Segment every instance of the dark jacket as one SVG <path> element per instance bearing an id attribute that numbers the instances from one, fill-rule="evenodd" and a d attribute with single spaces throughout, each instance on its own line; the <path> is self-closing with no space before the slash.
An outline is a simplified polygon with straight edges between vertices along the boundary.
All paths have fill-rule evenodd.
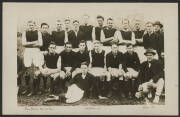
<path id="1" fill-rule="evenodd" d="M 81 31 L 79 31 L 78 30 L 77 35 L 76 37 L 75 31 L 71 30 L 68 32 L 68 39 L 70 43 L 71 43 L 73 48 L 78 48 L 79 43 L 82 39 L 83 41 L 85 37 L 83 32 Z"/>
<path id="2" fill-rule="evenodd" d="M 116 56 L 114 56 L 112 52 L 108 53 L 106 56 L 106 63 L 107 69 L 108 67 L 115 68 L 119 68 L 120 63 L 121 64 L 123 64 L 124 60 L 123 55 L 122 53 L 118 51 Z"/>
<path id="3" fill-rule="evenodd" d="M 89 51 L 84 51 L 82 54 L 79 50 L 77 53 L 76 51 L 76 68 L 80 68 L 81 63 L 83 62 L 87 62 L 89 65 L 90 62 Z"/>
<path id="4" fill-rule="evenodd" d="M 70 85 L 75 84 L 81 89 L 84 90 L 84 96 L 82 97 L 89 97 L 90 93 L 90 91 L 92 91 L 93 86 L 94 88 L 95 81 L 94 83 L 95 79 L 94 81 L 95 78 L 90 74 L 88 72 L 83 80 L 82 75 L 80 72 L 79 74 L 77 74 L 74 78 L 70 80 Z"/>
<path id="5" fill-rule="evenodd" d="M 143 37 L 143 45 L 145 49 L 152 48 L 150 49 L 158 50 L 158 41 L 159 43 L 158 35 L 154 33 L 150 34 L 149 36 L 149 34 L 145 34 Z"/>
<path id="6" fill-rule="evenodd" d="M 131 54 L 127 52 L 125 53 L 124 54 L 124 68 L 126 72 L 127 70 L 127 68 L 132 68 L 137 71 L 139 70 L 140 65 L 140 61 L 137 53 L 135 52 L 134 52 Z"/>
<path id="7" fill-rule="evenodd" d="M 75 68 L 75 64 L 76 60 L 75 62 L 76 58 L 75 60 L 76 56 L 74 51 L 68 52 L 67 53 L 64 49 L 64 51 L 60 53 L 61 58 L 61 62 L 62 70 L 64 70 L 64 67 L 72 67 L 72 71 L 71 69 L 72 72 Z"/>
<path id="8" fill-rule="evenodd" d="M 150 61 L 151 65 L 149 68 L 148 61 L 143 62 L 140 66 L 140 70 L 138 78 L 139 84 L 141 84 L 145 82 L 147 82 L 151 79 L 156 83 L 159 79 L 160 78 L 164 77 L 162 75 L 163 70 L 161 65 L 159 61 L 154 59 L 153 61 L 152 59 L 151 63 Z"/>
<path id="9" fill-rule="evenodd" d="M 42 38 L 43 44 L 40 48 L 41 51 L 45 51 L 48 50 L 48 47 L 50 43 L 52 40 L 52 38 L 50 34 L 48 33 L 42 33 Z"/>

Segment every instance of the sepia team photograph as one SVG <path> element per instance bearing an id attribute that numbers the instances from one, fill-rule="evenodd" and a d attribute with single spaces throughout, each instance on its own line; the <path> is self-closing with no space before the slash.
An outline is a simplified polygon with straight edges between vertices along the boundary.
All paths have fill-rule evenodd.
<path id="1" fill-rule="evenodd" d="M 22 107 L 35 106 L 54 106 L 58 107 L 65 106 L 65 107 L 88 106 L 96 107 L 101 106 L 125 106 L 123 105 L 165 106 L 167 94 L 166 79 L 172 79 L 167 77 L 166 69 L 172 69 L 164 64 L 168 59 L 166 50 L 165 39 L 173 41 L 165 35 L 168 35 L 166 28 L 168 27 L 163 13 L 156 11 L 158 7 L 155 5 L 151 7 L 146 4 L 142 5 L 126 4 L 120 3 L 116 4 L 100 3 L 57 3 L 54 7 L 46 5 L 39 7 L 34 2 L 34 6 L 26 4 L 24 6 L 20 4 L 18 9 L 16 38 L 12 39 L 17 42 L 16 49 L 17 53 L 16 89 L 17 106 Z"/>

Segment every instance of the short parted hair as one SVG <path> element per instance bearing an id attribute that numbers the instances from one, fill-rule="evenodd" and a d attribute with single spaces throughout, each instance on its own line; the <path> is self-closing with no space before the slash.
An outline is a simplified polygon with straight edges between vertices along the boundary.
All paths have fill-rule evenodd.
<path id="1" fill-rule="evenodd" d="M 51 45 L 55 45 L 56 46 L 55 42 L 52 41 L 50 42 L 48 47 Z"/>
<path id="2" fill-rule="evenodd" d="M 79 23 L 79 21 L 78 20 L 74 20 L 73 23 L 77 23 L 75 22 Z"/>
<path id="3" fill-rule="evenodd" d="M 41 23 L 41 29 L 42 27 L 43 26 L 45 25 L 48 26 L 49 29 L 49 25 L 46 23 Z"/>
<path id="4" fill-rule="evenodd" d="M 65 44 L 65 48 L 67 45 L 71 45 L 72 47 L 72 43 L 68 42 L 66 42 Z"/>
<path id="5" fill-rule="evenodd" d="M 104 22 L 104 17 L 100 15 L 99 15 L 95 18 L 99 19 L 103 19 Z"/>
<path id="6" fill-rule="evenodd" d="M 56 22 L 60 22 L 62 21 L 58 19 Z"/>
<path id="7" fill-rule="evenodd" d="M 128 18 L 124 18 L 122 21 L 122 25 L 124 22 L 124 21 L 128 21 L 128 25 L 130 22 Z"/>
<path id="8" fill-rule="evenodd" d="M 146 21 L 146 25 L 150 24 L 153 25 L 153 22 L 148 21 L 147 23 Z"/>
<path id="9" fill-rule="evenodd" d="M 88 66 L 88 63 L 86 62 L 82 62 L 81 65 L 85 65 Z"/>
<path id="10" fill-rule="evenodd" d="M 126 46 L 126 47 L 130 47 L 130 46 L 134 47 L 135 46 L 131 43 L 127 43 Z"/>
<path id="11" fill-rule="evenodd" d="M 92 44 L 102 44 L 100 41 L 96 40 L 92 42 L 94 43 Z"/>
<path id="12" fill-rule="evenodd" d="M 107 21 L 110 20 L 114 21 L 113 20 L 113 18 L 108 18 Z"/>
<path id="13" fill-rule="evenodd" d="M 65 19 L 64 22 L 68 21 L 72 21 L 69 19 Z"/>
<path id="14" fill-rule="evenodd" d="M 30 19 L 27 23 L 27 24 L 32 23 L 35 25 L 36 24 L 35 21 L 31 20 Z"/>
<path id="15" fill-rule="evenodd" d="M 82 40 L 78 43 L 80 44 L 81 43 L 85 43 L 86 46 L 86 41 L 84 40 Z"/>

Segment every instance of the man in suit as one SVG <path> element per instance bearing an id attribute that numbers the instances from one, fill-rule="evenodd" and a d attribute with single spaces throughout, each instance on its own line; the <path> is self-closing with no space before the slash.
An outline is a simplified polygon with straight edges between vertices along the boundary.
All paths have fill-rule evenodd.
<path id="1" fill-rule="evenodd" d="M 154 56 L 156 53 L 151 49 L 147 49 L 145 53 L 144 53 L 147 58 L 147 61 L 143 62 L 140 67 L 140 70 L 138 78 L 139 84 L 139 88 L 138 90 L 143 93 L 144 97 L 145 95 L 145 99 L 148 103 L 149 102 L 149 98 L 152 98 L 152 91 L 153 89 L 157 90 L 155 92 L 155 96 L 153 100 L 154 103 L 158 103 L 159 102 L 159 98 L 163 90 L 164 84 L 164 82 L 163 69 L 159 61 L 155 59 L 154 60 Z"/>
<path id="2" fill-rule="evenodd" d="M 158 38 L 158 48 L 157 52 L 159 56 L 159 60 L 161 57 L 161 52 L 165 51 L 164 50 L 164 32 L 162 31 L 163 25 L 163 23 L 162 25 L 160 21 L 157 21 L 153 24 L 154 28 L 155 34 L 157 34 Z"/>
<path id="3" fill-rule="evenodd" d="M 73 30 L 70 30 L 68 33 L 68 39 L 70 43 L 71 43 L 73 48 L 78 48 L 78 46 L 80 41 L 85 39 L 84 34 L 83 32 L 79 30 L 79 21 L 78 20 L 74 20 L 73 23 Z"/>

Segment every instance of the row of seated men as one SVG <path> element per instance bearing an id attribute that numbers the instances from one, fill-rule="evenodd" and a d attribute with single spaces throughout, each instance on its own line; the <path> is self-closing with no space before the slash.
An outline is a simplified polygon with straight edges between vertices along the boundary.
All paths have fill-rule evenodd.
<path id="1" fill-rule="evenodd" d="M 35 70 L 35 74 L 33 80 L 31 92 L 29 96 L 33 94 L 39 90 L 39 84 L 42 77 L 44 84 L 44 88 L 46 89 L 47 78 L 51 79 L 51 84 L 50 88 L 52 94 L 63 93 L 67 92 L 67 88 L 72 81 L 72 79 L 84 90 L 89 92 L 89 89 L 92 89 L 91 92 L 96 98 L 105 97 L 111 97 L 114 93 L 121 92 L 121 96 L 125 96 L 130 98 L 135 95 L 138 90 L 138 84 L 141 84 L 147 81 L 152 77 L 154 81 L 152 83 L 156 84 L 160 82 L 161 83 L 157 85 L 160 87 L 160 90 L 156 92 L 159 97 L 161 93 L 163 88 L 163 66 L 163 62 L 162 57 L 160 62 L 157 62 L 157 60 L 153 60 L 153 56 L 157 53 L 153 51 L 146 52 L 145 54 L 150 61 L 154 61 L 152 67 L 148 69 L 146 67 L 147 62 L 145 62 L 140 65 L 140 62 L 137 53 L 133 51 L 133 44 L 126 44 L 127 53 L 126 51 L 124 54 L 118 51 L 118 44 L 114 42 L 111 45 L 111 51 L 105 56 L 105 51 L 101 49 L 101 42 L 97 41 L 94 42 L 94 49 L 89 52 L 87 50 L 86 42 L 82 40 L 79 44 L 79 51 L 77 52 L 72 51 L 72 43 L 65 43 L 65 50 L 59 54 L 56 51 L 56 44 L 52 42 L 49 46 L 47 51 L 43 51 L 44 57 L 44 62 L 38 61 L 37 63 L 33 60 L 33 64 L 37 65 L 41 62 L 41 66 Z M 89 68 L 88 72 L 91 76 L 90 81 L 86 82 L 82 81 L 82 79 L 79 79 L 84 70 L 82 69 L 83 65 Z M 27 75 L 26 80 L 27 86 L 29 85 L 28 81 L 31 79 Z M 156 78 L 153 78 L 155 75 L 160 75 Z M 140 77 L 138 81 L 137 79 L 138 75 Z M 25 67 L 29 64 L 25 63 Z M 87 64 L 81 64 L 85 62 Z M 56 91 L 60 89 L 62 91 Z M 141 71 L 139 69 L 142 67 Z M 77 81 L 74 79 L 78 79 Z"/>

